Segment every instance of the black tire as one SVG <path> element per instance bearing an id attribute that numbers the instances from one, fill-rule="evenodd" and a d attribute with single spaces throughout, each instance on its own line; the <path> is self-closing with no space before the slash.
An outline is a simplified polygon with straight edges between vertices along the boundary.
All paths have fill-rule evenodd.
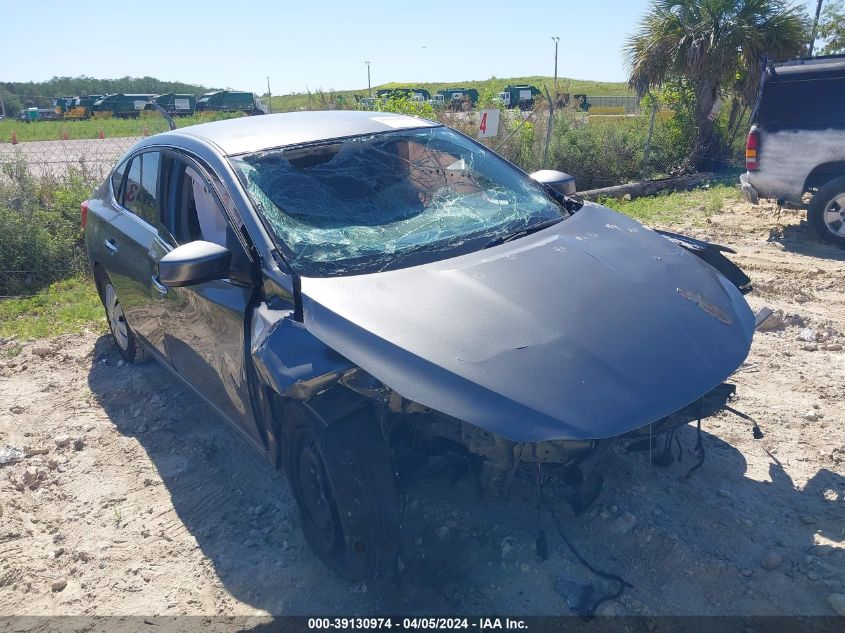
<path id="1" fill-rule="evenodd" d="M 107 320 L 114 344 L 124 361 L 128 363 L 140 363 L 147 359 L 144 347 L 140 343 L 129 325 L 122 310 L 117 293 L 108 276 L 101 268 L 96 268 L 95 278 L 98 291 L 105 310 Z"/>
<path id="2" fill-rule="evenodd" d="M 813 196 L 809 206 L 807 214 L 808 222 L 820 239 L 839 246 L 845 248 L 845 175 L 833 179 L 821 187 Z"/>
<path id="3" fill-rule="evenodd" d="M 358 411 L 326 427 L 306 405 L 292 401 L 285 409 L 286 472 L 302 517 L 302 530 L 310 546 L 323 562 L 342 577 L 354 581 L 389 575 L 395 571 L 399 542 L 400 520 L 398 487 L 388 448 L 369 410 Z"/>

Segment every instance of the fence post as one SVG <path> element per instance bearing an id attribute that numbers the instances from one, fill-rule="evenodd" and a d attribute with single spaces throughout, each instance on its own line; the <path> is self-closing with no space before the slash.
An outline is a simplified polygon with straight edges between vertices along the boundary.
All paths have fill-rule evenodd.
<path id="1" fill-rule="evenodd" d="M 652 97 L 651 99 L 652 103 L 649 129 L 644 149 L 643 159 L 641 167 L 641 176 L 645 178 L 645 172 L 649 157 L 653 132 L 656 113 L 658 105 L 657 100 Z M 650 92 L 649 95 L 651 97 Z"/>
<path id="2" fill-rule="evenodd" d="M 549 114 L 545 144 L 544 152 L 543 165 L 544 170 L 548 168 L 548 153 L 550 142 L 553 122 L 554 104 L 550 96 L 547 86 L 543 85 L 546 94 L 549 106 Z"/>

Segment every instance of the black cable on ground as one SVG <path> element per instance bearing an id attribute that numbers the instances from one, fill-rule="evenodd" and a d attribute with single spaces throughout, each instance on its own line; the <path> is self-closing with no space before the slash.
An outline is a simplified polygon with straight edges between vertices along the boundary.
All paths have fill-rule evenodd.
<path id="1" fill-rule="evenodd" d="M 561 539 L 575 558 L 584 566 L 594 574 L 605 579 L 619 583 L 619 587 L 616 592 L 602 596 L 588 609 L 584 616 L 588 620 L 594 617 L 596 609 L 602 604 L 615 599 L 621 596 L 626 588 L 633 588 L 633 585 L 619 575 L 608 572 L 598 569 L 589 563 L 566 536 L 559 519 L 551 503 L 548 502 L 544 494 L 542 485 L 538 480 L 539 488 L 540 502 L 546 506 L 549 511 L 556 529 Z"/>
<path id="2" fill-rule="evenodd" d="M 692 474 L 702 466 L 705 460 L 705 452 L 702 434 L 701 433 L 701 420 L 699 417 L 697 424 L 697 439 L 695 449 L 699 457 L 698 461 L 686 474 L 684 478 L 687 479 L 691 478 Z"/>

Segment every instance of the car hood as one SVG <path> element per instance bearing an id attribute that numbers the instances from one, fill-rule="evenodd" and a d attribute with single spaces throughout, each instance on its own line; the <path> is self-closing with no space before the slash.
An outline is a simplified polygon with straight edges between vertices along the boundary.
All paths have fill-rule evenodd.
<path id="1" fill-rule="evenodd" d="M 356 276 L 302 279 L 303 322 L 310 333 L 404 397 L 517 442 L 563 439 L 597 439 L 619 435 L 669 415 L 715 388 L 742 363 L 750 349 L 755 317 L 738 290 L 713 268 L 655 232 L 605 207 L 589 204 L 571 218 L 542 231 L 493 248 L 406 269 Z"/>

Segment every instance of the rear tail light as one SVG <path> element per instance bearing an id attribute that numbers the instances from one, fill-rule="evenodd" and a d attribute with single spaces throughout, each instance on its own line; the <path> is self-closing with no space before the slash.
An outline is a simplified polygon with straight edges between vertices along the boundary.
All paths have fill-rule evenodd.
<path id="1" fill-rule="evenodd" d="M 755 171 L 759 169 L 759 164 L 758 162 L 760 146 L 760 136 L 758 131 L 752 129 L 748 136 L 746 145 L 745 156 L 746 169 L 749 171 Z"/>
<path id="2" fill-rule="evenodd" d="M 80 206 L 81 216 L 81 226 L 84 231 L 86 227 L 89 208 L 88 207 L 88 201 L 83 201 Z"/>

